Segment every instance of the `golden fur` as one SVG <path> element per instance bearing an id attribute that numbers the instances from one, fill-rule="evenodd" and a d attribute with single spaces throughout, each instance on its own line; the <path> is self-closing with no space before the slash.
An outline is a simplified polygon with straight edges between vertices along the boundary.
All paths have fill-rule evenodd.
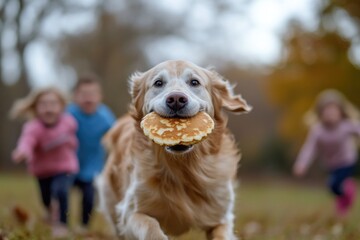
<path id="1" fill-rule="evenodd" d="M 175 236 L 183 234 L 191 228 L 199 228 L 205 230 L 208 239 L 237 239 L 233 233 L 233 210 L 234 194 L 232 182 L 235 178 L 240 156 L 232 135 L 226 127 L 227 119 L 221 108 L 238 113 L 250 111 L 250 107 L 246 103 L 239 95 L 233 95 L 227 81 L 223 80 L 217 73 L 183 61 L 168 61 L 142 74 L 137 74 L 132 77 L 131 84 L 132 101 L 129 114 L 121 118 L 105 137 L 104 141 L 109 150 L 109 155 L 106 166 L 98 180 L 98 188 L 100 195 L 100 207 L 106 214 L 116 230 L 118 236 L 127 239 L 168 239 L 168 235 Z M 140 122 L 145 113 L 143 112 L 144 96 L 147 90 L 146 83 L 149 76 L 159 68 L 164 69 L 171 73 L 178 73 L 190 68 L 208 79 L 206 89 L 211 95 L 213 112 L 209 113 L 215 121 L 215 128 L 212 134 L 204 141 L 195 145 L 191 152 L 184 154 L 174 154 L 167 152 L 164 148 L 150 141 L 143 133 L 140 127 Z"/>

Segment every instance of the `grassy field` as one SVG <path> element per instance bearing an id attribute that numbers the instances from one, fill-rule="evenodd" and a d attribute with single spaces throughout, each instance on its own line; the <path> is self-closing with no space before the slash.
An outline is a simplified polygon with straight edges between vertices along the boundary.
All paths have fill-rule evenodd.
<path id="1" fill-rule="evenodd" d="M 267 179 L 254 181 L 245 179 L 241 181 L 237 192 L 236 215 L 236 232 L 240 239 L 245 240 L 330 240 L 360 240 L 360 201 L 358 201 L 347 219 L 339 221 L 334 218 L 333 200 L 323 187 L 319 184 L 315 185 L 308 184 L 302 185 L 283 179 L 271 180 Z M 26 176 L 0 174 L 0 240 L 10 239 L 51 239 L 49 227 L 41 221 L 42 210 L 35 181 L 31 178 Z M 73 236 L 68 239 L 90 239 L 94 240 L 101 239 L 107 240 L 112 239 L 108 232 L 107 225 L 100 214 L 96 214 L 91 223 L 91 232 L 85 236 Z M 79 206 L 80 203 L 78 193 L 73 190 L 71 200 L 71 217 L 70 224 L 73 229 L 78 225 Z M 13 206 L 20 206 L 30 213 L 32 219 L 27 225 L 21 225 L 14 217 L 12 212 Z M 195 231 L 175 239 L 185 240 L 196 239 L 205 239 L 202 233 Z"/>

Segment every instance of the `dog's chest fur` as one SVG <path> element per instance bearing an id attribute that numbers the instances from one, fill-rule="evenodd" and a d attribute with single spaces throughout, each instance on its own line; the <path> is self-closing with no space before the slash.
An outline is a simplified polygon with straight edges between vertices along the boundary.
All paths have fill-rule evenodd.
<path id="1" fill-rule="evenodd" d="M 156 218 L 165 232 L 172 235 L 179 235 L 187 231 L 191 227 L 196 226 L 203 229 L 211 228 L 219 223 L 219 219 L 227 219 L 229 212 L 231 215 L 234 196 L 231 177 L 227 174 L 235 170 L 237 161 L 231 160 L 236 156 L 228 156 L 232 151 L 222 154 L 222 160 L 217 156 L 208 156 L 203 159 L 197 159 L 196 154 L 182 158 L 172 158 L 165 154 L 161 153 L 150 154 L 145 152 L 143 156 L 137 156 L 135 162 L 140 161 L 139 164 L 135 164 L 133 175 L 136 180 L 133 186 L 132 198 L 134 210 Z M 155 156 L 159 159 L 148 159 L 144 156 Z M 228 161 L 233 161 L 235 164 L 228 164 Z M 223 169 L 225 166 L 233 169 Z"/>

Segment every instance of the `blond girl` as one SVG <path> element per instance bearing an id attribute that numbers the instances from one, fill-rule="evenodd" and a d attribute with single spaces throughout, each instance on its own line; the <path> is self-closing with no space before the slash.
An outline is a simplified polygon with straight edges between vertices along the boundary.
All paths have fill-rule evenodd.
<path id="1" fill-rule="evenodd" d="M 60 237 L 67 235 L 68 192 L 72 182 L 72 175 L 78 171 L 78 162 L 76 156 L 77 141 L 76 136 L 77 124 L 73 117 L 64 112 L 66 101 L 64 96 L 57 88 L 45 88 L 34 91 L 24 98 L 16 101 L 11 111 L 11 117 L 16 118 L 25 117 L 29 119 L 24 125 L 16 147 L 12 154 L 12 159 L 16 164 L 26 160 L 29 171 L 38 181 L 42 202 L 46 210 L 49 221 L 54 212 L 54 206 L 58 206 L 58 211 L 59 215 L 52 224 L 53 236 Z"/>
<path id="2" fill-rule="evenodd" d="M 360 133 L 359 114 L 356 108 L 339 92 L 335 90 L 326 90 L 319 95 L 313 109 L 307 114 L 306 119 L 311 128 L 305 143 L 302 148 L 294 165 L 293 171 L 296 176 L 301 176 L 305 174 L 309 166 L 315 157 L 319 158 L 328 171 L 330 175 L 328 184 L 329 188 L 336 198 L 336 211 L 339 216 L 346 216 L 354 201 L 356 193 L 356 187 L 355 182 L 351 179 L 357 159 L 357 146 L 353 137 L 359 137 Z"/>

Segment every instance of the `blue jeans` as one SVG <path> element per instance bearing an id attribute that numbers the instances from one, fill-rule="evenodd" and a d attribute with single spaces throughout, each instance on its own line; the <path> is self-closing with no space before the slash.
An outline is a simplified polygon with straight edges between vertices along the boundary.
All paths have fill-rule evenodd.
<path id="1" fill-rule="evenodd" d="M 344 181 L 352 176 L 355 168 L 355 165 L 352 165 L 348 166 L 335 169 L 331 171 L 330 172 L 330 176 L 329 180 L 328 185 L 332 193 L 338 196 L 342 196 L 343 195 L 343 191 L 342 186 Z"/>
<path id="2" fill-rule="evenodd" d="M 86 226 L 90 223 L 89 222 L 92 212 L 94 204 L 94 200 L 95 190 L 93 185 L 93 181 L 87 182 L 77 179 L 75 179 L 74 184 L 74 186 L 78 187 L 80 190 L 82 194 L 82 223 L 85 227 Z"/>
<path id="3" fill-rule="evenodd" d="M 59 204 L 60 222 L 67 224 L 68 206 L 68 195 L 73 179 L 73 175 L 65 173 L 62 174 L 59 174 L 54 176 L 43 178 L 38 178 L 38 181 L 41 194 L 42 201 L 45 207 L 50 210 L 51 199 L 57 200 Z"/>

